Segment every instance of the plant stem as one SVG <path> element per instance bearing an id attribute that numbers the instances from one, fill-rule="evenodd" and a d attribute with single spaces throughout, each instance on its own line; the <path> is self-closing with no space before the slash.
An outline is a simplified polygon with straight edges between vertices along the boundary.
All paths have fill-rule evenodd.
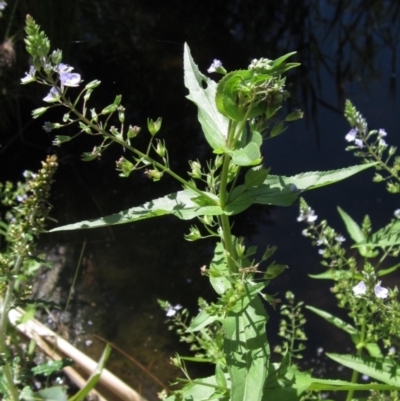
<path id="1" fill-rule="evenodd" d="M 110 134 L 108 132 L 94 124 L 88 119 L 78 111 L 75 108 L 67 99 L 63 99 L 66 103 L 67 108 L 68 108 L 83 122 L 99 133 L 104 137 L 120 145 L 134 153 L 141 158 L 149 162 L 158 168 L 162 171 L 169 175 L 182 184 L 185 188 L 189 188 L 197 193 L 203 197 L 207 197 L 212 204 L 217 204 L 216 200 L 209 196 L 204 192 L 199 189 L 188 181 L 184 179 L 180 176 L 164 165 L 158 162 L 151 157 L 126 143 L 125 141 L 121 140 Z"/>
<path id="2" fill-rule="evenodd" d="M 359 343 L 364 344 L 365 339 L 366 323 L 365 318 L 362 319 L 361 332 L 360 339 Z M 359 374 L 357 370 L 353 370 L 351 379 L 351 383 L 357 383 Z M 349 390 L 347 394 L 346 401 L 351 401 L 353 398 L 354 394 L 354 390 L 352 389 L 353 390 Z M 357 351 L 357 356 L 361 358 L 363 347 L 359 347 Z M 366 316 L 366 305 L 364 302 L 363 308 L 363 312 L 362 316 Z"/>

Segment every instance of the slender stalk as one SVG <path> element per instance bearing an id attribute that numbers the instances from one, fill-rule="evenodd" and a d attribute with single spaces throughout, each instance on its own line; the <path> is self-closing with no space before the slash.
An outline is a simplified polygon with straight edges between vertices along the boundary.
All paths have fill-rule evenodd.
<path id="1" fill-rule="evenodd" d="M 365 318 L 362 319 L 361 331 L 360 342 L 358 343 L 364 344 L 365 339 L 366 323 Z M 359 371 L 353 370 L 351 379 L 351 383 L 357 383 L 359 375 Z M 346 401 L 351 401 L 353 398 L 354 394 L 354 390 L 352 389 L 353 390 L 349 390 L 347 394 Z M 357 351 L 357 357 L 361 357 L 363 349 L 363 347 L 359 347 Z M 366 305 L 364 302 L 363 311 L 363 316 L 365 316 L 366 310 Z"/>
<path id="2" fill-rule="evenodd" d="M 197 193 L 203 197 L 207 197 L 211 203 L 217 204 L 216 200 L 209 196 L 204 192 L 199 189 L 188 181 L 184 179 L 169 168 L 162 164 L 158 162 L 154 159 L 146 154 L 131 146 L 124 141 L 117 138 L 109 133 L 103 129 L 94 124 L 88 119 L 78 111 L 75 108 L 67 99 L 63 99 L 66 103 L 66 107 L 70 109 L 80 120 L 102 135 L 104 137 L 120 145 L 134 153 L 141 158 L 151 163 L 165 173 L 169 175 L 182 184 L 185 188 L 189 188 Z"/>

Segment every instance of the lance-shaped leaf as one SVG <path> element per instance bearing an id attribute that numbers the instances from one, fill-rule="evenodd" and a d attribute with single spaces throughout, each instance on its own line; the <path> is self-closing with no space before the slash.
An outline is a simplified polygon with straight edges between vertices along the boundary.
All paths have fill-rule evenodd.
<path id="1" fill-rule="evenodd" d="M 237 186 L 232 192 L 229 197 L 226 212 L 231 214 L 235 214 L 239 213 L 255 203 L 259 204 L 283 206 L 290 206 L 298 197 L 302 192 L 313 189 L 332 184 L 345 179 L 375 165 L 375 163 L 358 165 L 336 170 L 328 171 L 307 172 L 290 177 L 269 175 L 265 180 L 262 185 L 254 188 L 249 188 L 246 184 Z"/>
<path id="2" fill-rule="evenodd" d="M 389 385 L 395 386 L 400 390 L 400 364 L 395 360 L 391 358 L 376 358 L 368 356 L 360 357 L 349 355 L 343 355 L 330 353 L 326 353 L 327 356 L 342 365 L 366 375 Z"/>
<path id="3" fill-rule="evenodd" d="M 221 150 L 226 148 L 226 136 L 227 136 L 229 120 L 217 110 L 215 100 L 217 85 L 214 81 L 202 74 L 193 60 L 190 51 L 189 46 L 185 43 L 184 52 L 184 79 L 185 85 L 190 93 L 187 98 L 196 104 L 198 108 L 198 118 L 203 130 L 206 139 L 215 152 L 224 152 Z"/>
<path id="4" fill-rule="evenodd" d="M 262 400 L 264 384 L 268 369 L 270 354 L 268 344 L 265 340 L 265 325 L 267 321 L 267 315 L 259 297 L 256 295 L 251 297 L 247 307 L 239 313 L 233 313 L 223 320 L 223 324 L 225 331 L 224 347 L 229 375 L 231 380 L 231 401 L 258 401 Z"/>
<path id="5" fill-rule="evenodd" d="M 358 224 L 342 209 L 339 206 L 338 209 L 339 213 L 344 223 L 349 234 L 356 244 L 366 243 L 366 237 Z M 370 250 L 367 246 L 359 246 L 358 249 L 361 255 L 368 258 L 375 257 L 377 256 L 378 252 L 374 252 Z"/>
<path id="6" fill-rule="evenodd" d="M 183 220 L 189 220 L 198 216 L 211 215 L 219 215 L 223 213 L 221 208 L 216 205 L 211 205 L 210 198 L 213 194 L 208 194 L 203 197 L 199 197 L 198 193 L 188 189 L 150 201 L 140 206 L 135 207 L 110 215 L 96 219 L 88 220 L 55 228 L 51 232 L 57 231 L 83 229 L 123 224 L 150 218 L 165 215 L 171 214 Z M 214 201 L 217 202 L 217 197 Z"/>

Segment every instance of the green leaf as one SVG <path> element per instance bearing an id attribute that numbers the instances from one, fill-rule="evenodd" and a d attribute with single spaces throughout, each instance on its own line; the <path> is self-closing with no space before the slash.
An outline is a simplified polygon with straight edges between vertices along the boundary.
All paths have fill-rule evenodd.
<path id="1" fill-rule="evenodd" d="M 358 391 L 375 390 L 396 390 L 396 386 L 377 384 L 373 383 L 369 384 L 359 384 L 340 380 L 320 379 L 312 377 L 309 372 L 300 372 L 294 367 L 290 367 L 286 376 L 289 379 L 294 381 L 293 385 L 297 390 L 298 395 L 302 394 L 305 391 L 345 391 L 354 390 Z"/>
<path id="2" fill-rule="evenodd" d="M 79 401 L 83 400 L 96 385 L 100 378 L 101 374 L 106 362 L 108 359 L 111 352 L 111 346 L 107 343 L 104 349 L 101 357 L 93 373 L 92 373 L 84 387 L 77 393 L 75 395 L 68 399 L 68 401 Z"/>
<path id="3" fill-rule="evenodd" d="M 49 360 L 45 363 L 36 366 L 31 369 L 34 374 L 37 375 L 42 374 L 40 375 L 48 376 L 54 373 L 54 372 L 61 371 L 64 367 L 72 364 L 70 360 L 63 359 L 61 360 L 55 361 Z"/>
<path id="4" fill-rule="evenodd" d="M 363 242 L 365 239 L 365 237 L 360 227 L 344 210 L 339 207 L 337 207 L 337 208 L 342 219 L 346 226 L 348 232 L 352 239 L 357 243 Z"/>
<path id="5" fill-rule="evenodd" d="M 358 224 L 342 209 L 339 207 L 337 208 L 342 219 L 350 236 L 357 245 L 366 241 L 366 238 L 362 230 Z M 377 256 L 378 252 L 374 252 L 370 250 L 367 246 L 359 246 L 358 249 L 361 255 L 361 256 L 369 258 Z"/>
<path id="6" fill-rule="evenodd" d="M 211 315 L 204 309 L 192 320 L 188 329 L 186 329 L 186 332 L 193 332 L 198 331 L 202 329 L 217 320 L 219 318 L 215 315 Z"/>
<path id="7" fill-rule="evenodd" d="M 223 325 L 225 329 L 225 335 L 224 348 L 228 370 L 231 380 L 231 401 L 259 401 L 262 399 L 264 383 L 266 378 L 270 356 L 270 352 L 265 336 L 265 326 L 267 321 L 267 317 L 265 309 L 261 302 L 259 297 L 256 295 L 251 297 L 247 300 L 248 304 L 247 308 L 240 313 L 234 313 L 227 317 L 223 321 Z"/>
<path id="8" fill-rule="evenodd" d="M 389 385 L 395 386 L 400 390 L 400 364 L 393 359 L 385 358 L 376 358 L 368 356 L 360 357 L 349 355 L 343 355 L 331 353 L 326 353 L 328 357 L 342 365 L 366 375 L 376 380 L 378 380 Z"/>
<path id="9" fill-rule="evenodd" d="M 173 395 L 167 398 L 166 401 L 209 401 L 216 391 L 218 387 L 215 376 L 204 378 L 194 380 L 185 385 L 182 390 L 180 390 L 178 395 Z M 221 397 L 220 400 L 228 401 L 228 398 Z"/>
<path id="10" fill-rule="evenodd" d="M 102 217 L 97 219 L 87 220 L 76 223 L 63 226 L 50 230 L 50 232 L 69 230 L 73 230 L 100 227 L 129 223 L 145 219 L 171 214 L 183 220 L 189 220 L 198 216 L 211 215 L 219 215 L 223 213 L 220 207 L 210 205 L 200 206 L 192 200 L 200 195 L 196 192 L 188 189 L 153 200 L 142 205 L 125 210 L 118 213 Z M 212 194 L 206 194 L 203 198 L 208 199 L 208 204 L 211 203 Z"/>
<path id="11" fill-rule="evenodd" d="M 245 186 L 247 187 L 251 187 L 261 185 L 267 177 L 269 173 L 270 169 L 265 169 L 261 167 L 263 166 L 259 166 L 250 169 L 246 172 L 245 179 Z"/>
<path id="12" fill-rule="evenodd" d="M 221 150 L 226 148 L 226 138 L 228 131 L 229 120 L 218 111 L 215 102 L 217 84 L 212 80 L 201 73 L 192 58 L 189 47 L 186 43 L 184 49 L 184 77 L 185 85 L 190 93 L 187 98 L 196 104 L 198 108 L 198 118 L 201 125 L 207 141 L 216 152 L 221 152 Z"/>
<path id="13" fill-rule="evenodd" d="M 210 282 L 217 294 L 222 295 L 227 289 L 231 288 L 231 283 L 228 278 L 229 276 L 229 270 L 223 245 L 220 241 L 216 246 L 213 258 L 210 265 Z"/>
<path id="14" fill-rule="evenodd" d="M 279 275 L 289 267 L 287 265 L 283 265 L 275 264 L 275 262 L 274 262 L 268 266 L 266 270 L 264 275 L 264 279 L 268 280 L 272 280 L 273 279 Z"/>
<path id="15" fill-rule="evenodd" d="M 349 334 L 353 342 L 357 345 L 359 341 L 359 331 L 353 326 L 347 323 L 341 319 L 323 310 L 307 305 L 305 308 L 313 312 L 327 321 L 336 327 L 340 329 Z"/>
<path id="16" fill-rule="evenodd" d="M 225 152 L 231 155 L 233 163 L 239 166 L 248 166 L 257 165 L 261 163 L 262 159 L 260 148 L 262 144 L 262 139 L 261 135 L 257 132 L 253 132 L 252 137 L 249 143 L 245 147 L 231 151 L 228 148 Z"/>
<path id="17" fill-rule="evenodd" d="M 268 175 L 263 184 L 255 188 L 247 188 L 246 185 L 239 185 L 233 190 L 229 197 L 226 212 L 233 215 L 241 212 L 245 210 L 253 204 L 259 204 L 283 206 L 290 206 L 298 197 L 301 192 L 314 189 L 340 181 L 360 172 L 375 165 L 375 162 L 370 164 L 358 165 L 337 170 L 327 171 L 302 173 L 291 177 Z"/>
<path id="18" fill-rule="evenodd" d="M 308 276 L 314 279 L 325 279 L 337 281 L 342 279 L 359 278 L 361 279 L 361 275 L 358 274 L 354 275 L 354 273 L 350 271 L 343 270 L 341 271 L 336 271 L 334 272 L 330 269 L 322 273 L 316 274 L 309 274 Z"/>
<path id="19" fill-rule="evenodd" d="M 267 179 L 264 183 L 276 187 L 282 186 L 281 182 L 286 185 L 293 184 L 297 187 L 299 191 L 311 190 L 335 183 L 350 177 L 358 173 L 376 165 L 376 163 L 368 163 L 370 164 L 356 165 L 336 170 L 309 172 L 303 173 L 290 177 L 269 175 Z"/>
<path id="20" fill-rule="evenodd" d="M 25 387 L 22 391 L 20 395 L 21 401 L 67 401 L 66 389 L 61 386 L 55 386 L 46 389 L 35 392 L 32 391 L 29 387 Z"/>
<path id="21" fill-rule="evenodd" d="M 261 103 L 252 106 L 252 109 L 248 113 L 249 104 L 242 105 L 239 98 L 239 93 L 241 90 L 241 86 L 245 85 L 246 82 L 250 82 L 254 75 L 254 71 L 250 70 L 240 70 L 231 72 L 223 77 L 218 84 L 216 94 L 216 105 L 220 113 L 229 118 L 235 121 L 243 121 L 247 116 L 247 119 L 256 117 L 262 113 L 265 109 L 265 105 Z"/>

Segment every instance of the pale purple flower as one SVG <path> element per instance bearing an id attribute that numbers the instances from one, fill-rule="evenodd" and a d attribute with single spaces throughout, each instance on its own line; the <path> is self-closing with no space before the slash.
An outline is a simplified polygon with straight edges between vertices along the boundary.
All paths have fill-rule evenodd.
<path id="1" fill-rule="evenodd" d="M 35 75 L 36 71 L 34 67 L 32 65 L 29 70 L 29 72 L 25 73 L 25 77 L 21 79 L 21 83 L 24 84 L 26 84 L 35 81 L 36 79 Z"/>
<path id="2" fill-rule="evenodd" d="M 387 147 L 388 146 L 385 140 L 384 139 L 380 139 L 379 141 L 379 145 L 383 147 Z"/>
<path id="3" fill-rule="evenodd" d="M 400 218 L 400 209 L 398 209 L 394 211 L 394 215 L 396 218 Z"/>
<path id="4" fill-rule="evenodd" d="M 174 306 L 170 306 L 166 311 L 166 316 L 169 317 L 174 317 L 178 310 L 182 309 L 182 306 L 179 304 L 178 304 Z"/>
<path id="5" fill-rule="evenodd" d="M 344 242 L 346 240 L 344 236 L 343 235 L 339 235 L 335 237 L 335 240 L 340 243 Z"/>
<path id="6" fill-rule="evenodd" d="M 6 8 L 7 4 L 5 1 L 0 1 L 0 11 L 2 11 Z"/>
<path id="7" fill-rule="evenodd" d="M 51 132 L 53 128 L 53 124 L 47 121 L 46 123 L 45 121 L 43 128 L 47 133 Z"/>
<path id="8" fill-rule="evenodd" d="M 381 299 L 385 299 L 387 298 L 389 294 L 389 290 L 388 289 L 381 286 L 381 282 L 377 282 L 379 283 L 375 286 L 374 290 L 376 297 Z"/>
<path id="9" fill-rule="evenodd" d="M 217 71 L 217 69 L 222 68 L 222 62 L 220 60 L 216 59 L 214 59 L 213 62 L 207 71 L 209 72 L 207 73 L 212 73 Z"/>
<path id="10" fill-rule="evenodd" d="M 66 64 L 62 63 L 60 63 L 54 67 L 54 71 L 58 72 L 60 75 L 63 72 L 71 72 L 74 68 Z"/>
<path id="11" fill-rule="evenodd" d="M 50 91 L 43 100 L 46 102 L 50 103 L 54 102 L 58 100 L 60 96 L 60 89 L 57 87 L 52 87 L 52 89 Z"/>
<path id="12" fill-rule="evenodd" d="M 357 138 L 354 141 L 355 145 L 360 148 L 363 148 L 364 146 L 363 141 L 361 139 Z"/>
<path id="13" fill-rule="evenodd" d="M 352 288 L 353 293 L 356 297 L 359 296 L 365 295 L 366 293 L 367 288 L 364 282 L 365 281 L 360 281 L 357 285 Z"/>
<path id="14" fill-rule="evenodd" d="M 315 222 L 319 216 L 315 215 L 314 209 L 313 211 L 309 206 L 307 209 L 308 210 L 301 210 L 300 216 L 297 219 L 297 221 L 302 222 L 300 221 L 305 221 L 309 223 Z"/>
<path id="15" fill-rule="evenodd" d="M 65 72 L 61 72 L 60 75 L 60 80 L 62 85 L 65 86 L 72 87 L 78 87 L 81 81 L 81 75 L 76 73 Z"/>
<path id="16" fill-rule="evenodd" d="M 357 129 L 352 128 L 349 132 L 345 137 L 346 141 L 351 142 L 353 142 L 356 138 L 357 133 Z"/>
<path id="17" fill-rule="evenodd" d="M 378 131 L 378 135 L 381 137 L 385 137 L 387 136 L 387 132 L 383 129 L 379 129 Z"/>

